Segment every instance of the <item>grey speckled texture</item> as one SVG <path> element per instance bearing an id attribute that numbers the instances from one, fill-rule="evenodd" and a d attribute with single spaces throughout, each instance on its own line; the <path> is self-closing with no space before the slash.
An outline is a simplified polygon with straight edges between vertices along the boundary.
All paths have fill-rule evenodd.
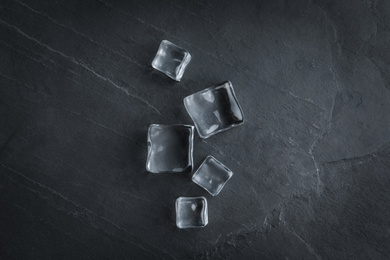
<path id="1" fill-rule="evenodd" d="M 263 1 L 225 2 L 168 0 L 158 1 L 109 1 L 91 0 L 47 1 L 3 0 L 0 4 L 0 258 L 65 259 L 106 258 L 114 259 L 149 258 L 177 259 L 190 258 L 272 259 L 277 258 L 332 259 L 336 258 L 383 259 L 390 257 L 390 13 L 390 1 L 378 1 Z M 195 168 L 210 153 L 236 173 L 220 194 L 214 198 L 191 181 L 191 175 L 147 174 L 144 166 L 147 154 L 146 133 L 150 123 L 192 123 L 182 104 L 183 97 L 226 80 L 231 80 L 246 117 L 244 125 L 201 141 L 196 134 L 194 146 Z M 150 64 L 162 39 L 166 39 L 188 50 L 193 57 L 180 84 L 151 68 Z M 180 196 L 203 196 L 209 199 L 209 226 L 195 230 L 179 230 L 175 225 L 175 199 Z"/>

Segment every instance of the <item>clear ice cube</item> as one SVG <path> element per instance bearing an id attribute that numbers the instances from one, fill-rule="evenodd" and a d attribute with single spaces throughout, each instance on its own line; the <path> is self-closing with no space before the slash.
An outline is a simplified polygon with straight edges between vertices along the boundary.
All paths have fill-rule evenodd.
<path id="1" fill-rule="evenodd" d="M 192 181 L 200 186 L 210 193 L 213 197 L 214 196 L 218 195 L 224 186 L 227 182 L 232 176 L 233 172 L 220 162 L 212 156 L 208 156 L 197 170 L 192 177 Z"/>
<path id="2" fill-rule="evenodd" d="M 193 163 L 193 147 L 194 127 L 190 125 L 181 125 L 177 124 L 171 125 L 151 124 L 148 131 L 148 154 L 146 166 L 147 171 L 154 173 L 161 173 L 165 172 L 178 173 L 187 173 L 192 171 Z"/>
<path id="3" fill-rule="evenodd" d="M 176 223 L 177 227 L 182 229 L 185 228 L 194 228 L 203 227 L 208 224 L 208 210 L 207 201 L 205 197 L 178 197 L 175 204 L 176 212 Z"/>
<path id="4" fill-rule="evenodd" d="M 152 67 L 162 72 L 174 80 L 180 81 L 187 66 L 191 60 L 191 56 L 189 52 L 182 48 L 166 40 L 163 40 L 160 45 L 157 53 L 152 63 Z"/>
<path id="5" fill-rule="evenodd" d="M 184 98 L 184 104 L 187 111 L 194 123 L 201 138 L 207 138 L 213 135 L 244 123 L 244 116 L 241 108 L 238 102 L 231 82 L 227 81 L 219 85 L 214 86 L 193 94 Z"/>

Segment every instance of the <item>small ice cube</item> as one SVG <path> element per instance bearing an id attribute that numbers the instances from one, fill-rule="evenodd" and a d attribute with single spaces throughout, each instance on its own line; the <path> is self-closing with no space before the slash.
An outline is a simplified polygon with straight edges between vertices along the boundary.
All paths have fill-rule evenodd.
<path id="1" fill-rule="evenodd" d="M 152 67 L 162 72 L 174 80 L 180 81 L 187 66 L 191 60 L 191 56 L 189 52 L 178 46 L 166 40 L 163 40 L 160 45 L 157 53 L 152 63 Z"/>
<path id="2" fill-rule="evenodd" d="M 208 156 L 197 170 L 192 177 L 192 181 L 200 186 L 210 193 L 213 197 L 214 196 L 218 195 L 226 183 L 232 176 L 233 172 L 220 162 L 212 156 Z"/>
<path id="3" fill-rule="evenodd" d="M 176 212 L 176 223 L 177 227 L 182 229 L 185 228 L 194 228 L 203 227 L 208 224 L 208 210 L 207 201 L 205 197 L 178 197 L 175 204 Z"/>
<path id="4" fill-rule="evenodd" d="M 227 81 L 219 85 L 212 87 L 206 89 L 191 95 L 184 98 L 184 104 L 187 111 L 194 123 L 201 138 L 207 138 L 215 134 L 229 129 L 236 126 L 241 125 L 244 121 L 244 116 L 241 108 L 238 102 L 231 82 Z"/>
<path id="5" fill-rule="evenodd" d="M 193 147 L 194 127 L 190 125 L 173 125 L 151 124 L 148 131 L 148 154 L 146 166 L 147 171 L 155 173 L 171 172 L 176 173 L 187 173 L 192 171 L 193 163 Z"/>

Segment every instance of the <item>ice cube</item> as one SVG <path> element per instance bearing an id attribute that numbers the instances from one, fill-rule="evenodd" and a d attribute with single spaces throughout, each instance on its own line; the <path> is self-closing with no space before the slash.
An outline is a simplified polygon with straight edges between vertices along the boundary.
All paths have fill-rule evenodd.
<path id="1" fill-rule="evenodd" d="M 200 186 L 210 193 L 213 197 L 214 196 L 218 195 L 224 186 L 227 182 L 232 176 L 233 172 L 220 162 L 212 156 L 208 156 L 197 170 L 192 177 L 192 181 Z"/>
<path id="2" fill-rule="evenodd" d="M 175 204 L 176 212 L 176 223 L 177 227 L 182 229 L 185 228 L 194 228 L 203 227 L 208 224 L 208 210 L 207 201 L 205 197 L 178 197 Z"/>
<path id="3" fill-rule="evenodd" d="M 223 83 L 206 89 L 191 95 L 184 98 L 184 104 L 188 113 L 192 119 L 201 138 L 207 138 L 215 134 L 229 129 L 236 126 L 241 125 L 244 121 L 244 116 L 241 108 L 238 102 L 231 82 L 227 81 Z"/>
<path id="4" fill-rule="evenodd" d="M 147 171 L 155 173 L 171 172 L 174 173 L 187 173 L 192 171 L 193 163 L 193 147 L 194 127 L 190 125 L 183 125 L 175 124 L 171 125 L 155 124 L 151 124 L 148 131 L 148 154 L 146 166 Z"/>
<path id="5" fill-rule="evenodd" d="M 189 52 L 178 46 L 166 40 L 163 40 L 160 45 L 157 53 L 152 63 L 152 67 L 162 72 L 174 80 L 180 81 L 187 66 L 191 60 L 191 56 Z"/>

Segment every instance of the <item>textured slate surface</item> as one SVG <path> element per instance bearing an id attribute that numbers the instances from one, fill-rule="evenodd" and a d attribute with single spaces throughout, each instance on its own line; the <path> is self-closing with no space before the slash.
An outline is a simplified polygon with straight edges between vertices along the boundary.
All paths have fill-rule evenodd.
<path id="1" fill-rule="evenodd" d="M 321 259 L 335 258 L 384 259 L 390 257 L 390 130 L 390 1 L 265 1 L 223 2 L 166 0 L 162 1 L 50 1 L 2 0 L 0 7 L 0 258 L 64 259 L 107 258 L 115 259 L 146 258 L 180 259 L 187 258 L 290 258 Z M 192 123 L 181 102 L 185 96 L 225 80 L 231 80 L 246 117 L 246 124 L 202 141 L 196 134 L 194 157 L 196 167 L 209 153 L 228 166 L 235 174 L 219 195 L 213 198 L 190 181 L 190 175 L 149 174 L 145 171 L 147 127 L 151 123 Z M 177 83 L 151 68 L 150 64 L 162 38 L 188 49 L 193 58 L 181 82 Z M 174 201 L 177 197 L 205 195 L 209 200 L 209 225 L 204 229 L 180 230 L 175 227 Z"/>

